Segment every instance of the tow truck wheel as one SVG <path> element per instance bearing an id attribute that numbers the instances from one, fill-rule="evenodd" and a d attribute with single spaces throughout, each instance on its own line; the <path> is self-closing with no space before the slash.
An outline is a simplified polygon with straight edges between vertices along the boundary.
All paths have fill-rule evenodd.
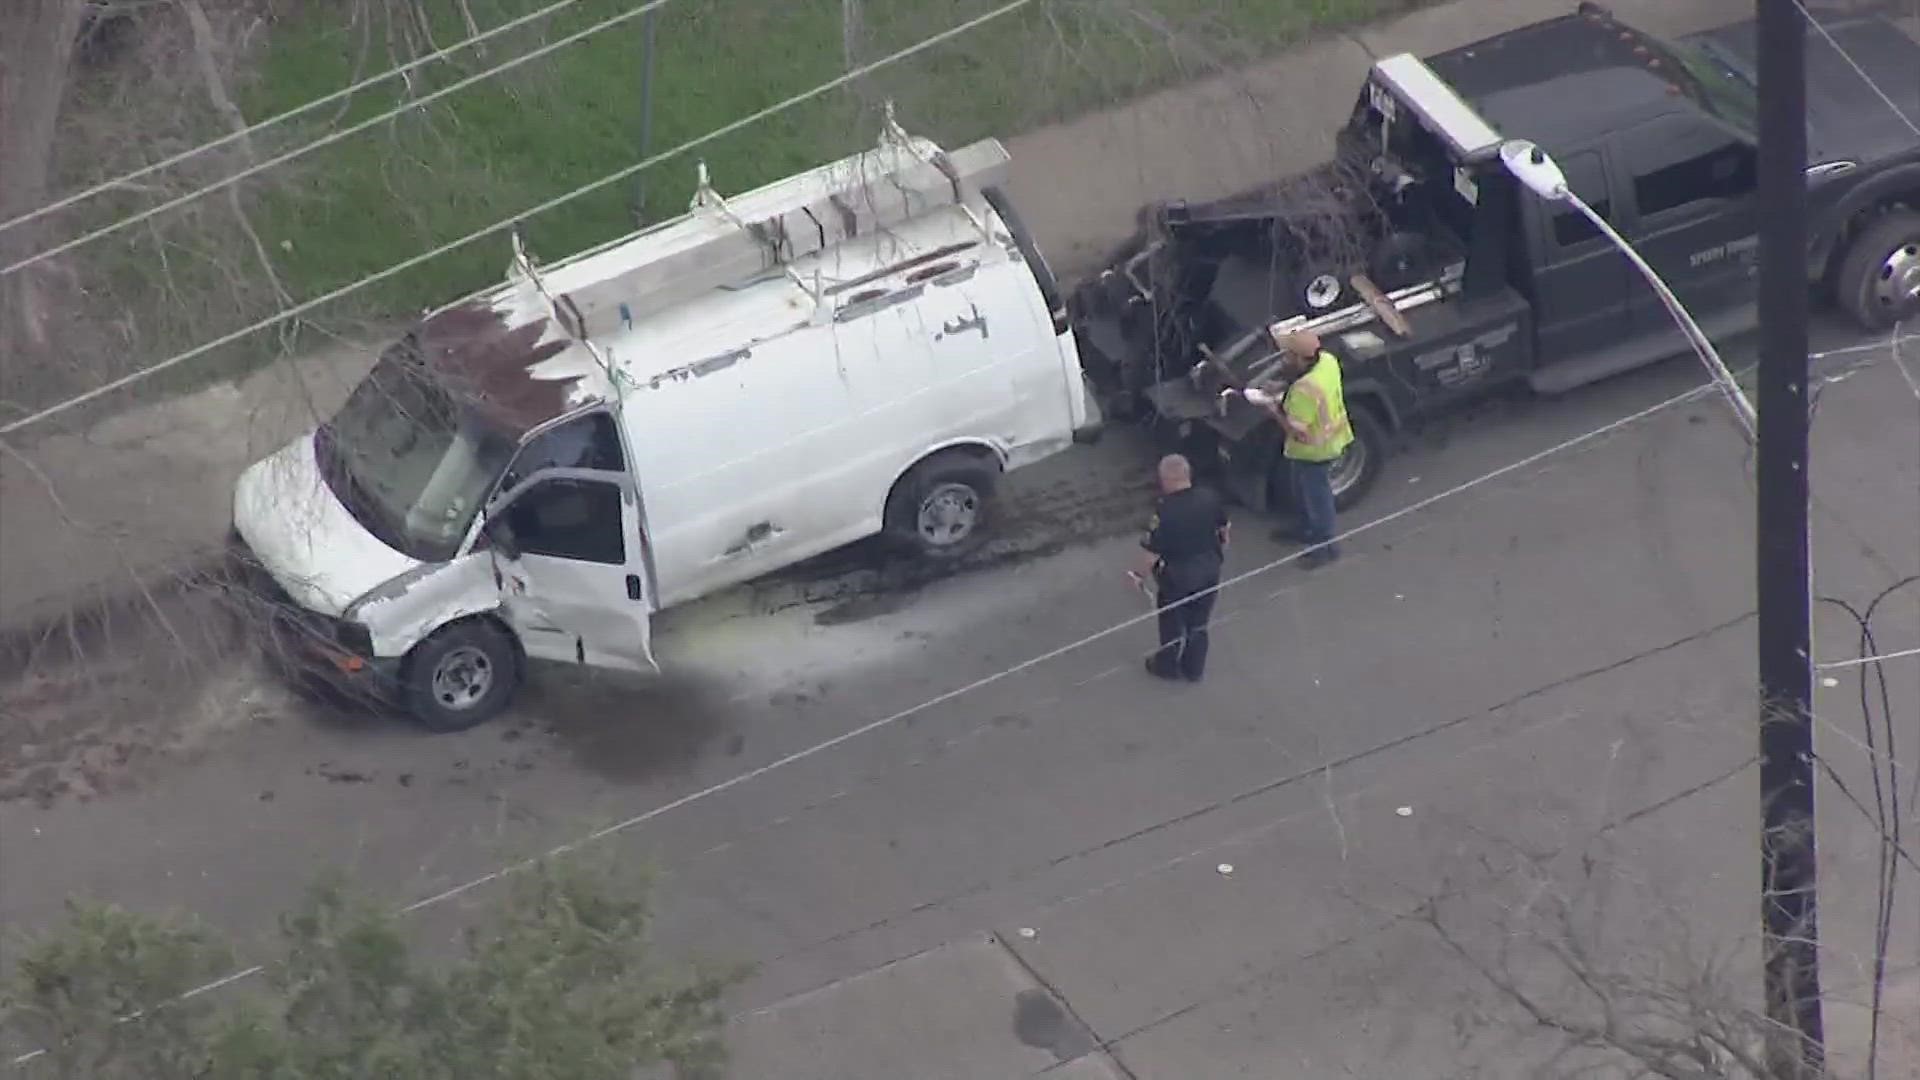
<path id="1" fill-rule="evenodd" d="M 445 627 L 414 648 L 404 669 L 403 689 L 409 712 L 427 729 L 442 734 L 473 728 L 503 711 L 520 683 L 520 667 L 512 639 L 504 630 L 485 620 L 468 620 Z"/>
<path id="2" fill-rule="evenodd" d="M 1848 249 L 1837 278 L 1836 299 L 1863 328 L 1881 331 L 1920 313 L 1920 214 L 1907 211 L 1892 211 L 1881 216 L 1859 234 Z"/>
<path id="3" fill-rule="evenodd" d="M 1378 481 L 1390 451 L 1387 429 L 1367 406 L 1350 402 L 1348 415 L 1355 439 L 1330 469 L 1330 478 L 1337 509 L 1343 511 L 1360 502 Z M 1276 448 L 1268 488 L 1270 505 L 1297 510 L 1293 505 L 1291 465 Z"/>
<path id="4" fill-rule="evenodd" d="M 1389 451 L 1386 429 L 1366 406 L 1355 402 L 1349 409 L 1349 422 L 1354 432 L 1354 440 L 1329 471 L 1337 509 L 1344 510 L 1361 501 L 1377 482 L 1385 464 Z"/>
<path id="5" fill-rule="evenodd" d="M 1384 237 L 1374 248 L 1369 261 L 1368 271 L 1374 284 L 1383 291 L 1389 293 L 1417 284 L 1432 277 L 1438 270 L 1433 241 L 1417 233 L 1395 232 Z"/>

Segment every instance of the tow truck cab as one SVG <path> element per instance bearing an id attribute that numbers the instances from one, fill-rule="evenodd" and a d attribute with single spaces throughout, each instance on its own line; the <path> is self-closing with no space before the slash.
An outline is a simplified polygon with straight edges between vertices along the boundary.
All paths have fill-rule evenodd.
<path id="1" fill-rule="evenodd" d="M 1553 155 L 1577 193 L 1638 249 L 1716 340 L 1756 324 L 1756 88 L 1741 59 L 1750 23 L 1671 43 L 1625 26 L 1586 3 L 1577 12 L 1423 60 L 1406 54 L 1374 63 L 1327 166 L 1202 207 L 1177 202 L 1153 208 L 1135 251 L 1075 295 L 1073 307 L 1090 376 L 1123 399 L 1137 395 L 1158 419 L 1176 425 L 1189 453 L 1221 461 L 1228 485 L 1243 502 L 1265 509 L 1281 491 L 1277 427 L 1225 388 L 1276 385 L 1271 331 L 1312 329 L 1342 358 L 1357 440 L 1333 477 L 1340 504 L 1357 502 L 1376 479 L 1396 430 L 1512 387 L 1553 395 L 1685 351 L 1685 340 L 1633 265 L 1571 205 L 1543 201 L 1520 186 L 1498 162 L 1502 142 L 1527 138 Z M 1858 120 L 1812 140 L 1809 204 L 1817 217 L 1808 275 L 1870 327 L 1920 310 L 1920 140 L 1865 134 Z M 1828 31 L 1878 43 L 1861 49 L 1890 74 L 1920 70 L 1920 45 L 1857 19 Z"/>

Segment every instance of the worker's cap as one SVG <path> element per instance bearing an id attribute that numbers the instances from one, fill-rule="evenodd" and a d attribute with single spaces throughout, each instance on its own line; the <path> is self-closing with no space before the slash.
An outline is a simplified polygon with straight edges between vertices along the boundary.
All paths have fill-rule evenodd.
<path id="1" fill-rule="evenodd" d="M 1271 331 L 1270 336 L 1277 347 L 1297 357 L 1314 357 L 1321 351 L 1320 339 L 1313 332 L 1304 330 L 1284 333 Z"/>

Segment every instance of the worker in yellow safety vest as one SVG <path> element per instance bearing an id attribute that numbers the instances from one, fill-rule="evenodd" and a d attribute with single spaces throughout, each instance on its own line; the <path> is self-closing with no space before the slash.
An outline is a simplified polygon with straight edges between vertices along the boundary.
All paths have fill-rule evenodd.
<path id="1" fill-rule="evenodd" d="M 1284 395 L 1267 406 L 1285 431 L 1283 454 L 1288 463 L 1300 529 L 1292 538 L 1308 546 L 1302 560 L 1307 567 L 1317 567 L 1337 559 L 1335 503 L 1330 470 L 1354 440 L 1342 393 L 1342 376 L 1338 359 L 1322 348 L 1319 338 L 1309 331 L 1272 335 L 1285 357 L 1280 371 L 1292 381 Z"/>

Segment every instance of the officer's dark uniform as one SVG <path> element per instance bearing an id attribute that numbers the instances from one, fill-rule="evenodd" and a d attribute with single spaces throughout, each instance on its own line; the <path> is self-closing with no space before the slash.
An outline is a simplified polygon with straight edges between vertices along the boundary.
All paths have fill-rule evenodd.
<path id="1" fill-rule="evenodd" d="M 1208 626 L 1223 563 L 1224 534 L 1229 518 L 1223 499 L 1207 488 L 1190 487 L 1161 497 L 1141 546 L 1159 557 L 1154 570 L 1159 605 L 1158 622 L 1160 648 L 1148 662 L 1149 670 L 1162 677 L 1199 681 L 1204 671 L 1208 649 Z"/>

